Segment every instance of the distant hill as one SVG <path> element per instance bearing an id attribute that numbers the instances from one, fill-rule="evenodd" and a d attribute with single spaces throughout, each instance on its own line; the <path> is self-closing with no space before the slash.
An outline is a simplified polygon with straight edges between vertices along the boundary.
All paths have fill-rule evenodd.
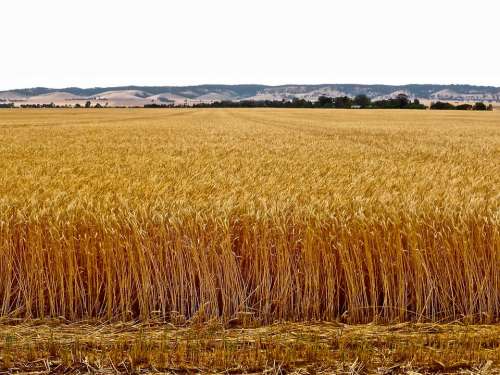
<path id="1" fill-rule="evenodd" d="M 386 99 L 395 96 L 400 93 L 405 93 L 411 98 L 415 98 L 433 101 L 441 100 L 461 102 L 479 101 L 492 102 L 500 102 L 500 88 L 491 86 L 453 85 L 413 84 L 399 86 L 393 85 L 332 84 L 310 85 L 290 85 L 272 86 L 243 84 L 245 85 L 208 85 L 186 86 L 135 86 L 83 88 L 73 87 L 58 89 L 40 87 L 5 91 L 0 91 L 0 102 L 13 102 L 17 104 L 48 104 L 52 102 L 59 105 L 82 103 L 89 100 L 94 103 L 108 104 L 110 106 L 140 106 L 151 103 L 157 103 L 192 104 L 225 100 L 237 101 L 242 100 L 290 100 L 294 98 L 302 98 L 315 101 L 320 95 L 333 96 L 354 96 L 364 94 L 374 99 Z"/>

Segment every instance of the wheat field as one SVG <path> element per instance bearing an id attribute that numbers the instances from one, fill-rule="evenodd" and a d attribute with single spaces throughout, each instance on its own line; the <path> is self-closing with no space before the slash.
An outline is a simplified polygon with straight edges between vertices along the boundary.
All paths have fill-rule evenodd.
<path id="1" fill-rule="evenodd" d="M 120 320 L 146 319 L 207 321 L 211 319 L 229 321 L 247 313 L 260 324 L 282 321 L 340 320 L 349 323 L 463 321 L 481 323 L 499 323 L 500 299 L 500 113 L 326 110 L 206 110 L 184 109 L 160 110 L 129 109 L 83 110 L 4 110 L 0 112 L 0 316 L 11 318 L 63 318 L 70 321 L 90 318 Z"/>

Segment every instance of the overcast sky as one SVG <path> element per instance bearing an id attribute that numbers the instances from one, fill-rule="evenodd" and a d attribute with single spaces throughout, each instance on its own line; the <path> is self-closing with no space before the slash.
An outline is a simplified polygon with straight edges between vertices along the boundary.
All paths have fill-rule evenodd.
<path id="1" fill-rule="evenodd" d="M 233 0 L 85 0 L 8 0 L 0 4 L 0 89 L 43 86 L 60 88 L 70 86 L 87 87 L 129 85 L 181 85 L 215 83 L 235 84 L 240 83 L 282 84 L 295 83 L 373 83 L 395 84 L 418 83 L 464 83 L 500 86 L 500 0 L 459 1 L 455 0 L 359 0 L 355 1 Z"/>

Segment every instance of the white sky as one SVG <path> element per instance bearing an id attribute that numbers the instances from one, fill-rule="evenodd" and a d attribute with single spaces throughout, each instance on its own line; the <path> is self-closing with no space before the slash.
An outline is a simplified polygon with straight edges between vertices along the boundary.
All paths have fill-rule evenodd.
<path id="1" fill-rule="evenodd" d="M 235 84 L 240 83 L 283 84 L 294 83 L 374 83 L 395 84 L 418 83 L 464 83 L 500 86 L 500 0 L 453 1 L 449 0 L 359 0 L 355 1 L 233 0 L 99 0 L 5 0 L 0 3 L 0 89 L 41 86 L 54 87 L 78 86 L 83 87 L 129 85 L 181 85 L 215 83 Z"/>

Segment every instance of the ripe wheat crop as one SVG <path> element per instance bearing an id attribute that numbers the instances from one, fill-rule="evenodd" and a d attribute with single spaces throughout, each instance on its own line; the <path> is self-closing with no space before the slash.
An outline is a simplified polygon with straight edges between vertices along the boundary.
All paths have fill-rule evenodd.
<path id="1" fill-rule="evenodd" d="M 0 113 L 0 317 L 47 317 L 121 319 L 173 318 L 200 319 L 230 319 L 247 312 L 260 322 L 342 319 L 352 323 L 372 322 L 466 320 L 478 322 L 499 322 L 500 305 L 500 115 L 496 113 L 399 111 L 283 110 L 5 110 Z"/>

